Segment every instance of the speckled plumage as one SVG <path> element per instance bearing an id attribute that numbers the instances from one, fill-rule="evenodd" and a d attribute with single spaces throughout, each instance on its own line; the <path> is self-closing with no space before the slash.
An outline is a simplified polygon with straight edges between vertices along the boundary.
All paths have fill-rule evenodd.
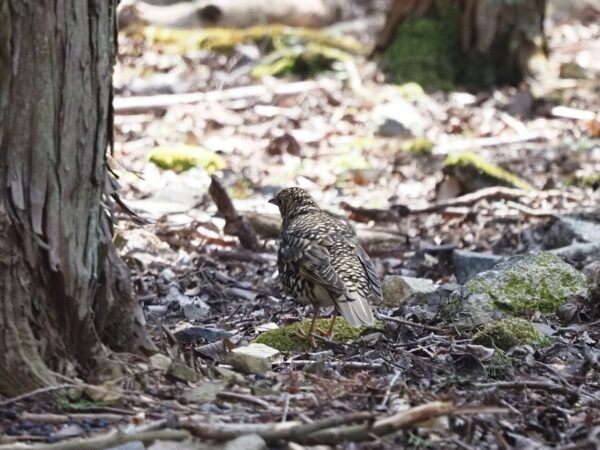
<path id="1" fill-rule="evenodd" d="M 271 202 L 278 206 L 283 219 L 282 238 L 278 254 L 278 267 L 281 281 L 299 303 L 314 305 L 316 318 L 320 307 L 335 306 L 337 311 L 343 316 L 350 326 L 356 327 L 370 324 L 374 321 L 370 302 L 382 298 L 381 287 L 372 262 L 358 241 L 351 227 L 346 223 L 321 210 L 313 198 L 301 188 L 288 188 L 281 191 Z"/>

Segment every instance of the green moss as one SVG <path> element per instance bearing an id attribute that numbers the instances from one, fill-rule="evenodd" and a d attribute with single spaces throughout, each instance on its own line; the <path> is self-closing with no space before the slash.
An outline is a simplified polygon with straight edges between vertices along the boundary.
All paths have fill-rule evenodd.
<path id="1" fill-rule="evenodd" d="M 490 180 L 489 185 L 499 185 L 519 188 L 530 191 L 534 189 L 530 184 L 513 174 L 485 160 L 473 152 L 460 152 L 449 155 L 444 162 L 444 172 L 451 173 L 460 179 L 462 176 L 457 176 L 460 169 L 467 177 L 471 175 L 478 176 Z"/>
<path id="2" fill-rule="evenodd" d="M 587 174 L 589 175 L 584 175 L 576 177 L 574 183 L 577 186 L 584 188 L 590 188 L 596 191 L 600 186 L 600 174 Z"/>
<path id="3" fill-rule="evenodd" d="M 402 150 L 419 155 L 429 155 L 432 153 L 434 146 L 433 142 L 426 138 L 416 138 L 405 142 L 402 145 Z"/>
<path id="4" fill-rule="evenodd" d="M 148 155 L 148 159 L 159 167 L 166 170 L 172 170 L 178 172 L 188 170 L 194 167 L 203 167 L 207 172 L 212 173 L 218 170 L 223 169 L 226 165 L 225 160 L 219 155 L 205 148 L 192 146 L 179 145 L 171 147 L 157 147 L 151 150 Z"/>
<path id="5" fill-rule="evenodd" d="M 457 74 L 456 62 L 460 60 L 459 23 L 459 14 L 457 8 L 450 6 L 446 0 L 437 0 L 435 10 L 431 16 L 419 18 L 411 18 L 403 21 L 396 28 L 395 36 L 382 55 L 382 63 L 385 70 L 390 73 L 396 83 L 416 82 L 427 89 L 451 90 L 454 86 Z"/>
<path id="6" fill-rule="evenodd" d="M 494 378 L 498 378 L 503 376 L 512 365 L 511 358 L 507 355 L 505 351 L 495 346 L 495 352 L 487 363 L 486 368 L 490 377 Z"/>
<path id="7" fill-rule="evenodd" d="M 521 345 L 526 344 L 536 348 L 544 347 L 550 344 L 549 338 L 540 333 L 536 327 L 530 321 L 520 318 L 508 318 L 491 322 L 485 325 L 473 338 L 473 343 L 488 346 L 493 346 L 505 351 L 517 345 Z"/>
<path id="8" fill-rule="evenodd" d="M 282 352 L 301 351 L 309 351 L 311 348 L 306 339 L 298 335 L 299 330 L 303 330 L 306 334 L 310 328 L 311 320 L 306 320 L 294 323 L 288 326 L 264 332 L 255 338 L 253 342 L 265 344 Z M 338 317 L 335 322 L 333 342 L 345 343 L 350 342 L 358 338 L 367 327 L 353 328 L 348 325 L 344 319 Z M 326 318 L 317 320 L 315 329 L 326 332 L 329 327 L 331 319 Z M 379 327 L 382 325 L 376 321 L 374 327 Z"/>
<path id="9" fill-rule="evenodd" d="M 563 262 L 558 256 L 546 252 L 542 252 L 528 256 L 534 260 L 521 264 L 512 264 L 502 263 L 493 270 L 501 275 L 489 278 L 485 273 L 475 276 L 466 284 L 465 288 L 467 295 L 482 294 L 489 296 L 497 307 L 519 315 L 540 311 L 546 313 L 554 313 L 558 307 L 566 302 L 572 294 L 585 291 L 585 280 L 583 275 L 572 267 Z"/>

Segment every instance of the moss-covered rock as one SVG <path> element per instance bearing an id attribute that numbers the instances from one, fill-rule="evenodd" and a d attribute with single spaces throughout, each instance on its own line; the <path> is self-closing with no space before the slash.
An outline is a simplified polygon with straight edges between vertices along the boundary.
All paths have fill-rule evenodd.
<path id="1" fill-rule="evenodd" d="M 529 345 L 535 348 L 539 348 L 549 345 L 550 339 L 541 333 L 530 321 L 520 318 L 513 318 L 515 317 L 494 321 L 487 324 L 473 337 L 473 343 L 483 345 L 490 347 L 496 347 L 502 350 L 506 351 L 517 345 Z"/>
<path id="2" fill-rule="evenodd" d="M 517 188 L 525 190 L 533 190 L 534 188 L 528 183 L 517 176 L 485 160 L 476 154 L 471 152 L 459 152 L 448 156 L 445 160 L 443 170 L 445 174 L 455 177 L 459 182 L 464 192 L 472 192 L 484 188 L 494 186 L 501 186 Z"/>
<path id="3" fill-rule="evenodd" d="M 478 326 L 497 319 L 514 316 L 525 316 L 534 312 L 554 313 L 558 307 L 567 302 L 574 296 L 588 297 L 587 285 L 584 275 L 555 255 L 544 252 L 532 252 L 527 254 L 510 257 L 500 262 L 491 270 L 483 272 L 475 276 L 460 289 L 454 292 L 443 310 L 448 320 L 453 321 L 458 327 L 469 327 Z"/>
<path id="4" fill-rule="evenodd" d="M 309 351 L 311 348 L 306 339 L 299 335 L 300 330 L 307 334 L 312 320 L 308 319 L 280 328 L 263 332 L 254 339 L 253 343 L 260 343 L 276 349 L 282 352 L 301 351 Z M 348 325 L 344 319 L 337 317 L 334 327 L 334 335 L 332 341 L 340 343 L 347 343 L 357 339 L 367 327 L 353 328 Z M 331 319 L 319 319 L 316 323 L 315 330 L 327 331 L 329 327 Z M 374 326 L 378 328 L 381 324 L 376 322 Z"/>
<path id="5" fill-rule="evenodd" d="M 204 168 L 207 172 L 212 173 L 225 168 L 226 164 L 224 159 L 216 153 L 205 148 L 193 146 L 180 145 L 171 147 L 157 147 L 151 150 L 148 155 L 148 159 L 159 167 L 166 170 L 172 170 L 176 172 L 181 172 L 196 167 Z"/>

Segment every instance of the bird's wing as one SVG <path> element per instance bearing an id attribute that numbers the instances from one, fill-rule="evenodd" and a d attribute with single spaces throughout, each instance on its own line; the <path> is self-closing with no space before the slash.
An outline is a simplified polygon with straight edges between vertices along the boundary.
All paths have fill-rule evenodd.
<path id="1" fill-rule="evenodd" d="M 305 279 L 324 287 L 330 293 L 336 295 L 340 295 L 346 292 L 346 288 L 344 283 L 331 265 L 329 249 L 327 248 L 334 243 L 329 236 L 324 236 L 317 239 L 311 239 L 298 232 L 284 232 L 282 237 L 281 256 L 286 264 L 293 266 L 299 275 Z"/>
<path id="2" fill-rule="evenodd" d="M 353 240 L 355 251 L 363 267 L 364 267 L 371 290 L 378 300 L 383 300 L 382 288 L 373 263 L 362 246 L 355 240 Z"/>

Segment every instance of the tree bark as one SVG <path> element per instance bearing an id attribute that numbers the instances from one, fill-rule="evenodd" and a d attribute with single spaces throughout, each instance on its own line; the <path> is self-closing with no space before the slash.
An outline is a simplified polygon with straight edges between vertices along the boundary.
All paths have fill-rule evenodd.
<path id="1" fill-rule="evenodd" d="M 147 344 L 143 315 L 133 295 L 128 272 L 113 248 L 109 198 L 105 188 L 110 185 L 106 164 L 106 151 L 112 136 L 112 72 L 116 47 L 115 0 L 6 0 L 0 3 L 0 395 L 14 395 L 54 383 L 57 374 L 82 375 L 93 366 L 103 342 L 117 350 L 134 351 Z"/>
<path id="2" fill-rule="evenodd" d="M 528 77 L 538 79 L 546 77 L 548 48 L 544 31 L 544 22 L 547 0 L 398 0 L 393 2 L 386 18 L 386 22 L 378 37 L 374 53 L 383 53 L 384 58 L 392 59 L 390 66 L 402 72 L 396 81 L 418 81 L 402 78 L 407 76 L 434 71 L 449 72 L 453 75 L 448 82 L 489 84 L 504 83 L 517 83 Z M 410 27 L 411 22 L 426 21 L 426 25 Z M 396 46 L 391 53 L 387 51 L 395 42 Z M 397 43 L 397 39 L 404 40 L 405 44 Z M 413 41 L 410 33 L 417 33 Z M 423 57 L 422 52 L 432 52 Z M 441 40 L 442 45 L 436 44 L 436 40 Z M 423 67 L 413 67 L 421 63 Z M 418 35 L 419 31 L 426 36 Z"/>

